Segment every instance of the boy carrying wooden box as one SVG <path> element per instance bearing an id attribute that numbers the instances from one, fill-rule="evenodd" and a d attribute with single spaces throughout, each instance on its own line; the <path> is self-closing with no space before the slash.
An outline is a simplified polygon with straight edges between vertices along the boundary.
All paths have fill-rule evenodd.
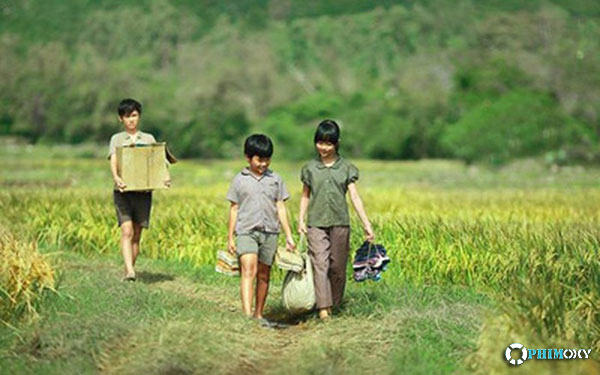
<path id="1" fill-rule="evenodd" d="M 124 126 L 124 131 L 115 134 L 111 137 L 108 154 L 112 176 L 114 181 L 113 197 L 119 225 L 121 229 L 121 248 L 125 266 L 125 274 L 124 281 L 135 281 L 136 277 L 134 266 L 140 250 L 141 233 L 143 228 L 148 228 L 149 224 L 152 200 L 152 191 L 125 191 L 128 187 L 119 174 L 119 169 L 117 153 L 117 147 L 137 145 L 149 145 L 157 142 L 151 134 L 139 131 L 138 127 L 141 119 L 142 107 L 140 103 L 133 99 L 125 99 L 120 102 L 118 109 L 118 119 Z M 171 179 L 167 169 L 163 183 L 165 187 L 170 187 Z"/>

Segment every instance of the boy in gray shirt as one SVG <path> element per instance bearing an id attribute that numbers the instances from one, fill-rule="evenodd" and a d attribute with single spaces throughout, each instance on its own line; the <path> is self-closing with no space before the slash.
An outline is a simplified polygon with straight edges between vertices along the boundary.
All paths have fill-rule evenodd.
<path id="1" fill-rule="evenodd" d="M 276 250 L 280 222 L 286 236 L 286 247 L 290 250 L 295 250 L 295 245 L 288 220 L 284 201 L 290 197 L 280 176 L 269 169 L 273 148 L 271 140 L 263 134 L 253 134 L 245 140 L 244 151 L 248 165 L 233 178 L 226 197 L 230 201 L 228 235 L 228 250 L 239 257 L 241 270 L 241 295 L 243 314 L 257 318 L 264 326 L 269 324 L 262 315 L 268 291 L 270 270 Z M 256 295 L 254 312 L 252 313 L 253 283 L 256 278 Z"/>
<path id="2" fill-rule="evenodd" d="M 120 103 L 118 109 L 118 118 L 124 127 L 124 131 L 114 134 L 110 140 L 108 156 L 112 176 L 114 181 L 113 198 L 118 220 L 118 224 L 121 229 L 121 248 L 125 266 L 125 281 L 135 281 L 136 277 L 134 268 L 140 249 L 140 244 L 143 227 L 148 229 L 152 202 L 152 191 L 137 191 L 125 192 L 126 185 L 118 174 L 117 156 L 116 151 L 117 147 L 128 146 L 134 144 L 151 144 L 156 142 L 152 134 L 139 131 L 139 125 L 141 120 L 142 104 L 133 99 L 123 99 Z M 169 187 L 171 183 L 170 176 L 164 182 L 165 186 Z"/>

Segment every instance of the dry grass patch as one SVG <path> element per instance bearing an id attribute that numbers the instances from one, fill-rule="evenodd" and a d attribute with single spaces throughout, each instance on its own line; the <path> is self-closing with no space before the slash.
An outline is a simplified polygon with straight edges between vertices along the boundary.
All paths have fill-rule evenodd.
<path id="1" fill-rule="evenodd" d="M 0 320 L 7 322 L 18 318 L 36 316 L 36 305 L 45 290 L 55 290 L 55 272 L 51 265 L 47 255 L 43 255 L 38 252 L 36 243 L 23 241 L 17 238 L 10 232 L 3 230 L 0 233 L 0 272 Z"/>

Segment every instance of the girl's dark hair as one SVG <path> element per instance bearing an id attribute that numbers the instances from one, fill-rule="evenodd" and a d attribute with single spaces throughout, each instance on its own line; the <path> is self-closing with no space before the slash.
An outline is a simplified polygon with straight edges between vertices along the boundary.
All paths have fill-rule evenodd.
<path id="1" fill-rule="evenodd" d="M 244 153 L 249 159 L 256 155 L 260 157 L 266 157 L 270 158 L 273 153 L 273 145 L 271 139 L 267 136 L 263 134 L 254 134 L 245 139 L 244 149 Z"/>
<path id="2" fill-rule="evenodd" d="M 129 99 L 123 99 L 120 103 L 118 107 L 118 113 L 119 117 L 122 117 L 126 115 L 130 115 L 133 111 L 137 111 L 141 116 L 142 112 L 142 104 L 137 101 L 133 99 L 127 98 Z"/>
<path id="3" fill-rule="evenodd" d="M 338 125 L 334 120 L 327 119 L 320 122 L 315 133 L 314 140 L 315 144 L 321 141 L 324 142 L 329 142 L 335 145 L 337 151 L 340 135 L 340 130 Z"/>

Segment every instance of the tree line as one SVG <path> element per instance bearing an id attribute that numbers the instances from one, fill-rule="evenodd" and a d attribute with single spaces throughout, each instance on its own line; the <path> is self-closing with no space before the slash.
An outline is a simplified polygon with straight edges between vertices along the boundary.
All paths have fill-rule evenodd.
<path id="1" fill-rule="evenodd" d="M 600 128 L 600 7 L 592 2 L 562 1 L 386 1 L 374 4 L 354 0 L 294 2 L 290 0 L 213 2 L 205 1 L 55 1 L 31 0 L 0 5 L 0 134 L 20 135 L 33 142 L 54 143 L 108 142 L 110 135 L 119 129 L 115 107 L 122 97 L 135 97 L 144 104 L 143 128 L 170 143 L 176 154 L 186 157 L 223 158 L 239 156 L 242 139 L 253 130 L 272 135 L 281 158 L 298 159 L 312 156 L 312 134 L 320 118 L 336 118 L 342 127 L 341 151 L 348 156 L 385 159 L 460 158 L 469 161 L 503 162 L 512 158 L 542 155 L 553 162 L 596 161 Z"/>

